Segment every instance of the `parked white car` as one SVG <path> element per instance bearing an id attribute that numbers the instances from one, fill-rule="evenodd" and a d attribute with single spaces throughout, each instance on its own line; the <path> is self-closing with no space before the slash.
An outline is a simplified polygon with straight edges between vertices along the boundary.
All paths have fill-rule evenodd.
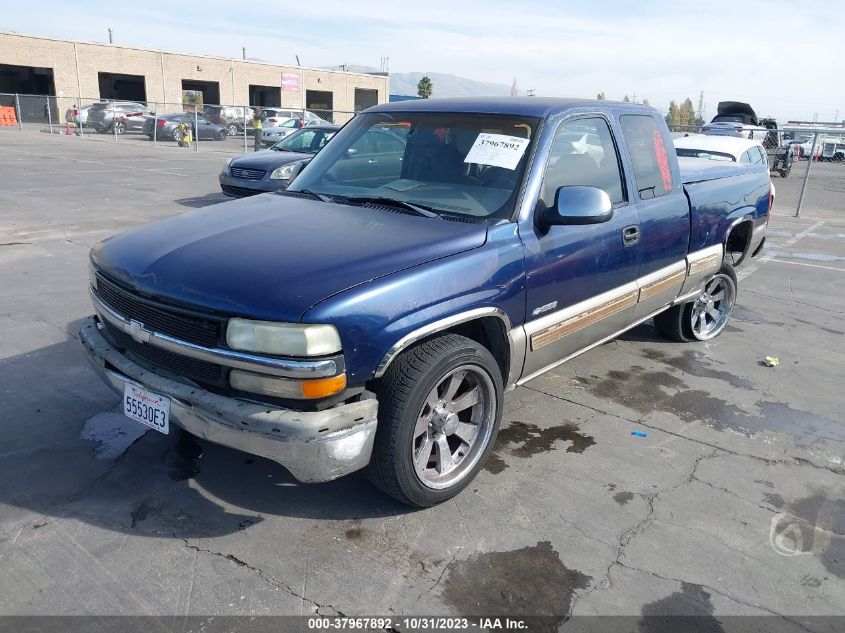
<path id="1" fill-rule="evenodd" d="M 272 127 L 276 127 L 289 120 L 294 119 L 298 120 L 303 118 L 303 111 L 299 110 L 289 110 L 269 107 L 267 108 L 262 108 L 262 119 L 265 126 Z M 331 122 L 324 119 L 309 111 L 304 111 L 304 120 L 306 124 L 325 124 Z"/>
<path id="2" fill-rule="evenodd" d="M 757 164 L 768 171 L 768 163 L 766 150 L 759 140 L 742 138 L 730 136 L 713 136 L 698 134 L 693 134 L 673 139 L 673 143 L 678 157 L 687 157 L 746 164 Z M 774 202 L 775 190 L 774 184 L 770 182 L 772 199 Z"/>
<path id="3" fill-rule="evenodd" d="M 303 127 L 310 127 L 318 125 L 329 125 L 326 121 L 312 114 L 313 119 L 307 117 L 303 126 L 300 118 L 289 118 L 276 125 L 263 127 L 261 135 L 261 142 L 262 146 L 268 147 L 273 144 L 292 134 Z"/>

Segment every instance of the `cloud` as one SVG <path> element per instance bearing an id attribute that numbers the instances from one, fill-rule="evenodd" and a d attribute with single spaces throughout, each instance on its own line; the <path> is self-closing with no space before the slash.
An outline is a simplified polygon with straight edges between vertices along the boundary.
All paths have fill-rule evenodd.
<path id="1" fill-rule="evenodd" d="M 249 56 L 291 64 L 298 53 L 306 66 L 353 63 L 377 66 L 380 57 L 389 56 L 392 71 L 448 72 L 482 81 L 509 84 L 514 76 L 521 86 L 549 96 L 593 96 L 600 90 L 619 100 L 625 94 L 647 97 L 654 106 L 666 107 L 670 99 L 696 98 L 703 89 L 710 113 L 721 99 L 747 100 L 760 112 L 784 118 L 832 118 L 839 108 L 845 113 L 845 85 L 829 72 L 839 61 L 826 47 L 812 48 L 814 42 L 837 42 L 845 28 L 845 14 L 836 3 L 808 0 L 803 3 L 755 0 L 698 3 L 658 1 L 647 2 L 596 0 L 590 3 L 528 0 L 520 2 L 428 0 L 424 3 L 322 0 L 317 13 L 309 3 L 264 4 L 256 11 L 232 12 L 230 1 L 206 0 L 193 11 L 175 11 L 172 2 L 146 2 L 143 10 L 115 5 L 104 19 L 98 2 L 78 0 L 70 12 L 65 4 L 49 1 L 19 7 L 7 26 L 21 31 L 82 39 L 104 39 L 106 26 L 114 27 L 118 43 L 180 51 L 239 56 L 241 46 L 247 46 Z"/>

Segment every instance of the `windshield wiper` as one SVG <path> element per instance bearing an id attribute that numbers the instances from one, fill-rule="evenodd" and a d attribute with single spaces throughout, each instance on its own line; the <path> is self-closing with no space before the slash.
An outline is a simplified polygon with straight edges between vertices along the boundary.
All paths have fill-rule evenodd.
<path id="1" fill-rule="evenodd" d="M 330 197 L 320 193 L 314 192 L 310 190 L 306 189 L 302 189 L 295 193 L 300 193 L 312 196 L 315 199 L 319 200 L 323 202 L 334 202 L 334 200 Z"/>
<path id="2" fill-rule="evenodd" d="M 387 197 L 374 196 L 376 197 L 350 197 L 345 200 L 354 203 L 364 203 L 381 204 L 387 206 L 392 206 L 402 208 L 413 212 L 420 216 L 431 218 L 435 218 L 442 219 L 440 215 L 434 212 L 432 207 L 412 203 Z"/>

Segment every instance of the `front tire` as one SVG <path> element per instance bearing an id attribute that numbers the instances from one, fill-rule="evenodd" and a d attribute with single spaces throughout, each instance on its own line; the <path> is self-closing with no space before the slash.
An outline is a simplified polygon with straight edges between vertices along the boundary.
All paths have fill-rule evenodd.
<path id="1" fill-rule="evenodd" d="M 379 421 L 368 474 L 371 481 L 385 493 L 408 505 L 420 507 L 432 506 L 454 497 L 470 483 L 483 466 L 492 450 L 501 420 L 503 387 L 500 369 L 490 352 L 476 341 L 454 334 L 445 334 L 428 340 L 402 353 L 374 387 L 379 399 Z"/>

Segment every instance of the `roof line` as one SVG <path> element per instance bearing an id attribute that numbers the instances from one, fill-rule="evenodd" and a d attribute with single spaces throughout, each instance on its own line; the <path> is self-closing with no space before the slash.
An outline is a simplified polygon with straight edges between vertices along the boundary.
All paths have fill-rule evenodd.
<path id="1" fill-rule="evenodd" d="M 154 49 L 101 42 L 68 39 L 64 38 L 30 34 L 12 31 L 0 30 L 0 35 L 5 35 L 26 38 L 38 39 L 71 44 L 79 44 L 109 48 L 115 48 L 154 53 L 162 53 L 170 55 L 236 62 L 244 64 L 253 64 L 319 72 L 368 77 L 384 77 L 384 75 L 336 70 L 316 67 L 291 65 L 264 61 L 238 59 L 233 57 L 178 52 L 161 49 Z"/>

